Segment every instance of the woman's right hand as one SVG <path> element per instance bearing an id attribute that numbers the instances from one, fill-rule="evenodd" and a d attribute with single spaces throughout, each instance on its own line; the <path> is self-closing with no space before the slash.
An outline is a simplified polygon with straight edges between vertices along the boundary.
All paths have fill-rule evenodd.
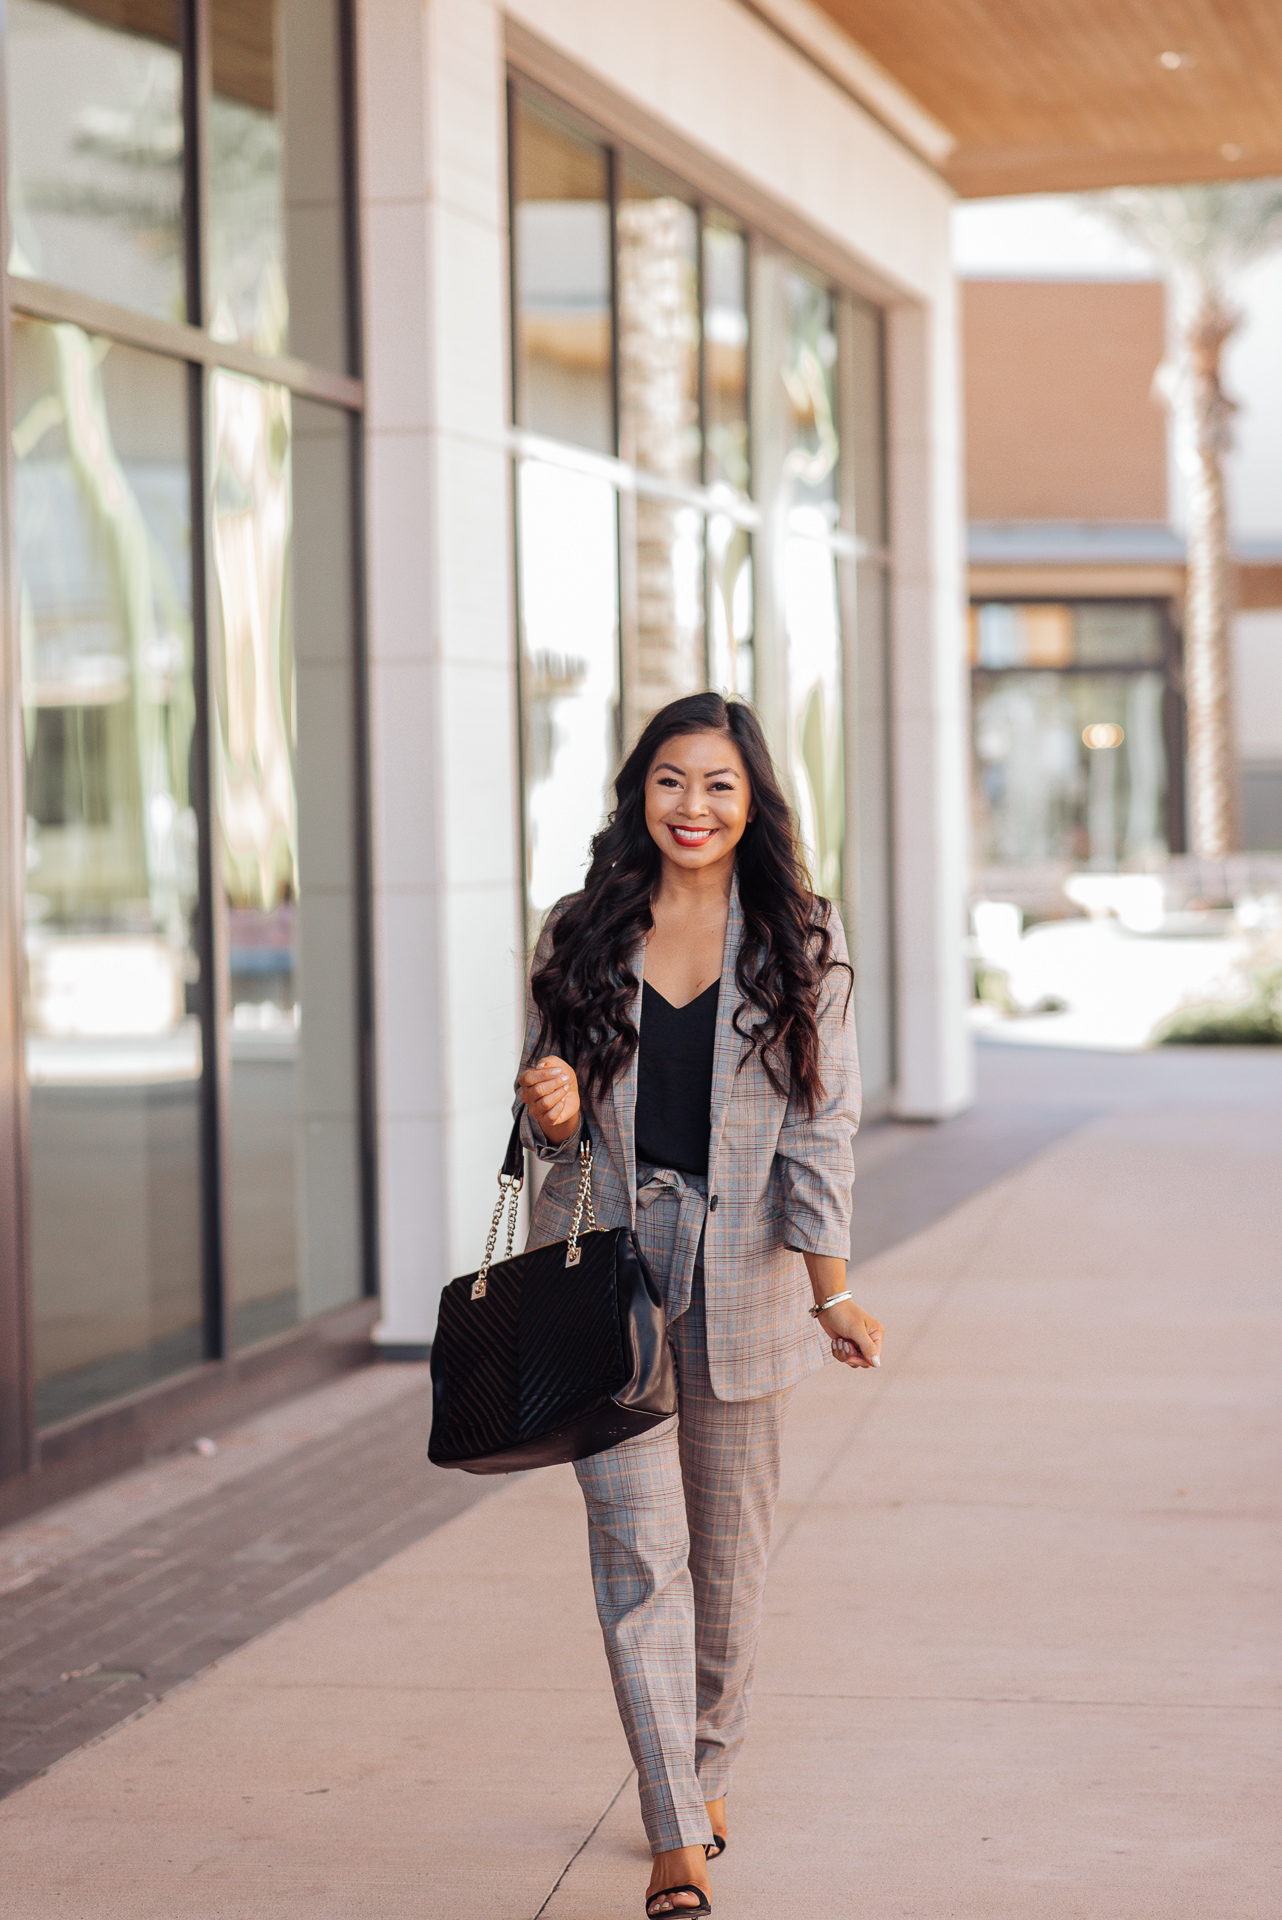
<path id="1" fill-rule="evenodd" d="M 569 1138 L 578 1127 L 580 1116 L 580 1099 L 576 1075 L 568 1063 L 556 1056 L 546 1056 L 521 1074 L 518 1082 L 522 1098 L 531 1116 L 549 1142 L 559 1144 Z"/>

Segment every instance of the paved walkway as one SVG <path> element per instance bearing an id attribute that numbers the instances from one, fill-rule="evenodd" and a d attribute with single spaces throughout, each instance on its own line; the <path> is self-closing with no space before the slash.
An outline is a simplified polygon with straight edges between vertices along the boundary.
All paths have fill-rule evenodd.
<path id="1" fill-rule="evenodd" d="M 209 1452 L 171 1456 L 0 1532 L 0 1797 L 27 1783 L 60 1759 L 275 1624 L 332 1593 L 496 1489 L 493 1480 L 435 1471 L 423 1458 L 431 1404 L 426 1366 L 367 1369 L 223 1432 Z M 888 1125 L 867 1129 L 857 1143 L 861 1175 L 854 1252 L 860 1262 L 898 1243 L 1090 1117 L 1079 1097 L 1047 1102 L 1037 1074 L 1013 1075 L 994 1058 L 978 1108 L 943 1128 Z"/>
<path id="2" fill-rule="evenodd" d="M 829 1368 L 798 1393 L 788 1447 L 752 1738 L 731 1801 L 732 1847 L 712 1871 L 720 1920 L 789 1912 L 876 1920 L 1268 1920 L 1278 1910 L 1276 1381 L 1281 1243 L 1282 1059 L 1272 1053 L 985 1057 L 986 1100 L 951 1165 L 955 1205 L 912 1238 L 896 1237 L 916 1155 L 944 1155 L 951 1130 L 886 1129 L 868 1136 L 866 1194 L 898 1166 L 858 1294 L 888 1322 L 887 1362 L 875 1377 Z M 565 1470 L 530 1475 L 493 1491 L 308 1609 L 256 1638 L 0 1804 L 0 1881 L 6 1915 L 608 1920 L 638 1913 L 645 1868 L 634 1790 L 591 1610 L 579 1496 Z M 981 1145 L 994 1105 L 1008 1110 L 1002 1151 Z M 936 1212 L 928 1160 L 919 1160 L 921 1215 Z M 1031 1158 L 1009 1150 L 1023 1116 Z"/>

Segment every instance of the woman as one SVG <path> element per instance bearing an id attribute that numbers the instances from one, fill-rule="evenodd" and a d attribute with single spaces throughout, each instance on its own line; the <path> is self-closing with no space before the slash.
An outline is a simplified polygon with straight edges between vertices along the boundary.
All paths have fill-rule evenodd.
<path id="1" fill-rule="evenodd" d="M 596 1212 L 601 1226 L 633 1224 L 663 1294 L 678 1383 L 677 1418 L 576 1465 L 587 1508 L 595 1595 L 620 1712 L 638 1774 L 643 1819 L 654 1857 L 645 1914 L 709 1914 L 707 1862 L 726 1846 L 725 1792 L 746 1727 L 784 1420 L 793 1385 L 832 1356 L 853 1367 L 878 1366 L 883 1327 L 851 1301 L 845 1281 L 859 1094 L 849 966 L 838 914 L 810 891 L 792 817 L 751 708 L 703 693 L 670 704 L 649 723 L 618 776 L 616 810 L 594 841 L 585 888 L 553 909 L 533 960 L 519 1097 L 525 1142 L 551 1169 L 534 1205 L 529 1245 L 565 1238 L 575 1201 L 582 1116 L 591 1124 Z"/>

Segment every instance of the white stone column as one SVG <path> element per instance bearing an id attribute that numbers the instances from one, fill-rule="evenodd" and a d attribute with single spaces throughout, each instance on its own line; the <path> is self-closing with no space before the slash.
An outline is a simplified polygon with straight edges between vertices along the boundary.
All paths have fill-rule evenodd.
<path id="1" fill-rule="evenodd" d="M 954 282 L 941 274 L 933 302 L 894 305 L 887 312 L 888 437 L 892 568 L 892 691 L 897 1037 L 896 1113 L 907 1118 L 943 1118 L 962 1110 L 974 1097 L 973 1050 L 966 1024 L 968 989 L 964 953 L 969 849 L 968 690 L 964 649 L 961 442 Z"/>
<path id="2" fill-rule="evenodd" d="M 520 909 L 516 721 L 506 397 L 506 191 L 502 15 L 488 0 L 359 0 L 358 63 L 365 344 L 369 648 L 382 1317 L 376 1337 L 389 1346 L 413 1346 L 431 1339 L 441 1285 L 479 1262 L 505 1139 L 519 1042 Z"/>

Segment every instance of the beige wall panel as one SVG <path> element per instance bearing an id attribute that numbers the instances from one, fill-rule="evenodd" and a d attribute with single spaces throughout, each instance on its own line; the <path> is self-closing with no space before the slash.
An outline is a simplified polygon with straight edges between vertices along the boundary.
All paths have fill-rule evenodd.
<path id="1" fill-rule="evenodd" d="M 1236 595 L 1238 608 L 1243 611 L 1282 608 L 1282 564 L 1241 564 L 1238 570 Z"/>
<path id="2" fill-rule="evenodd" d="M 1153 376 L 1164 354 L 1164 291 L 1157 282 L 973 281 L 962 284 L 968 506 L 972 520 L 1097 520 L 1165 522 L 1167 516 L 1166 414 L 1152 392 Z"/>

